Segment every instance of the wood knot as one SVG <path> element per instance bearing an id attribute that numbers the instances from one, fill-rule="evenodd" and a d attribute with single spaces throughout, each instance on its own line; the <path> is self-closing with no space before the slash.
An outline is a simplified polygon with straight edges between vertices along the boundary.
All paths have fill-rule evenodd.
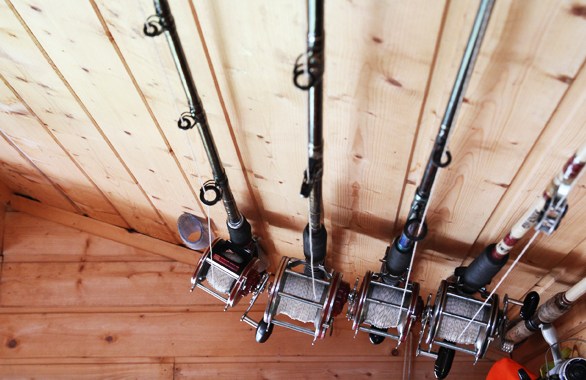
<path id="1" fill-rule="evenodd" d="M 11 349 L 17 347 L 18 343 L 19 342 L 15 339 L 11 339 L 7 342 L 6 346 Z"/>

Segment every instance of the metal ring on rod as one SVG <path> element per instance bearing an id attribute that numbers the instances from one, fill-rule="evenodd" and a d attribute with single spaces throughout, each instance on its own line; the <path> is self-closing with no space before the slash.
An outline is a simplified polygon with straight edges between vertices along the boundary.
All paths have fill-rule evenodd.
<path id="1" fill-rule="evenodd" d="M 314 265 L 314 269 L 321 273 L 315 276 L 315 287 L 317 298 L 313 295 L 312 276 L 305 273 L 306 268 L 309 269 L 309 264 L 303 260 L 287 257 L 282 257 L 273 285 L 269 290 L 269 301 L 263 317 L 264 323 L 268 326 L 274 325 L 284 327 L 313 336 L 315 340 L 324 338 L 326 332 L 333 322 L 333 318 L 341 312 L 348 295 L 349 286 L 342 281 L 342 274 L 334 271 L 328 271 L 321 265 Z M 312 325 L 308 328 L 298 323 L 290 322 L 276 317 L 281 315 L 286 315 L 290 320 Z"/>
<path id="2" fill-rule="evenodd" d="M 389 337 L 401 343 L 405 340 L 414 322 L 419 316 L 421 312 L 418 307 L 419 293 L 419 284 L 415 282 L 409 283 L 402 303 L 404 288 L 384 283 L 379 274 L 368 271 L 364 277 L 359 290 L 355 289 L 351 297 L 352 301 L 348 308 L 348 318 L 353 321 L 352 329 L 356 332 L 361 331 L 384 337 Z M 390 328 L 395 329 L 396 333 L 386 332 Z"/>
<path id="3" fill-rule="evenodd" d="M 265 266 L 260 259 L 227 241 L 222 239 L 216 239 L 208 249 L 203 253 L 192 278 L 192 289 L 197 287 L 221 301 L 225 304 L 225 310 L 236 305 L 243 297 L 251 293 L 255 295 L 263 291 L 268 277 Z"/>
<path id="4" fill-rule="evenodd" d="M 502 313 L 499 308 L 499 299 L 497 295 L 493 295 L 489 301 L 464 333 L 462 334 L 465 326 L 469 323 L 483 301 L 466 294 L 460 294 L 455 283 L 443 280 L 439 288 L 433 305 L 426 305 L 424 320 L 422 324 L 421 336 L 425 336 L 425 342 L 428 346 L 427 350 L 422 349 L 420 342 L 417 352 L 428 356 L 436 357 L 437 353 L 431 351 L 433 345 L 467 353 L 478 359 L 484 356 L 489 345 L 495 336 L 501 320 Z M 473 346 L 469 348 L 463 346 Z"/>

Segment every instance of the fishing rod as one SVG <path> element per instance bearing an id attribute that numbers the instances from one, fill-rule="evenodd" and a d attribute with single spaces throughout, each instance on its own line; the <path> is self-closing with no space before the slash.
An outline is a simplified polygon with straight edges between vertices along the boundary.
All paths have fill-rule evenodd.
<path id="1" fill-rule="evenodd" d="M 586 162 L 586 144 L 574 153 L 563 167 L 561 171 L 552 179 L 542 195 L 516 223 L 511 229 L 498 243 L 487 246 L 481 253 L 467 268 L 459 268 L 462 290 L 468 293 L 474 293 L 488 284 L 506 263 L 509 257 L 509 253 L 516 244 L 532 229 L 551 235 L 559 225 L 568 208 L 567 197 Z"/>
<path id="2" fill-rule="evenodd" d="M 355 332 L 362 331 L 368 333 L 371 343 L 380 344 L 387 337 L 397 341 L 397 347 L 406 339 L 414 322 L 420 317 L 423 309 L 423 302 L 419 294 L 419 283 L 409 281 L 410 272 L 416 243 L 424 238 L 427 232 L 425 217 L 438 169 L 446 167 L 451 161 L 451 154 L 446 149 L 449 134 L 454 123 L 475 63 L 494 3 L 494 0 L 483 0 L 480 5 L 452 90 L 435 142 L 420 183 L 416 191 L 407 220 L 400 236 L 395 239 L 386 251 L 380 273 L 367 272 L 358 290 L 358 278 L 349 298 L 349 305 L 347 316 L 353 323 L 352 327 Z M 446 159 L 442 161 L 445 152 Z"/>
<path id="3" fill-rule="evenodd" d="M 422 334 L 427 327 L 426 342 L 429 346 L 427 351 L 418 350 L 425 355 L 430 353 L 433 344 L 440 347 L 436 355 L 436 375 L 447 376 L 456 350 L 474 356 L 476 361 L 484 356 L 489 345 L 496 335 L 501 336 L 501 347 L 503 351 L 511 352 L 516 342 L 522 337 L 538 329 L 540 324 L 554 321 L 549 313 L 557 314 L 568 305 L 568 299 L 560 295 L 541 311 L 535 314 L 539 299 L 537 293 L 529 292 L 523 301 L 510 299 L 505 294 L 502 311 L 499 305 L 499 298 L 496 291 L 540 233 L 552 234 L 558 227 L 568 208 L 567 199 L 586 163 L 586 144 L 571 157 L 549 183 L 540 197 L 519 220 L 499 243 L 489 245 L 473 261 L 468 267 L 458 267 L 451 278 L 443 281 L 436 295 L 434 304 L 426 308 L 422 326 Z M 533 236 L 490 294 L 485 287 L 506 263 L 511 249 L 531 229 L 535 230 Z M 508 330 L 507 311 L 509 304 L 521 306 L 520 315 L 524 320 Z M 576 292 L 570 291 L 572 301 Z"/>
<path id="4" fill-rule="evenodd" d="M 203 254 L 192 278 L 192 290 L 197 287 L 223 302 L 226 309 L 237 304 L 240 299 L 250 293 L 256 295 L 262 291 L 267 279 L 266 264 L 259 259 L 259 247 L 252 233 L 251 225 L 239 210 L 232 192 L 211 131 L 204 108 L 195 85 L 176 27 L 168 0 L 153 0 L 156 14 L 149 17 L 144 24 L 143 33 L 151 38 L 164 33 L 187 99 L 189 111 L 182 113 L 178 121 L 178 127 L 185 131 L 197 126 L 213 175 L 213 180 L 206 181 L 201 188 L 199 195 L 201 202 L 208 206 L 212 206 L 222 200 L 227 216 L 226 223 L 230 240 L 216 239 Z M 181 232 L 182 225 L 180 222 L 179 227 Z M 204 285 L 206 280 L 209 286 Z"/>
<path id="5" fill-rule="evenodd" d="M 495 0 L 482 0 L 475 19 L 455 80 L 434 144 L 419 185 L 416 190 L 405 225 L 400 236 L 394 239 L 392 244 L 387 248 L 382 270 L 384 280 L 388 283 L 398 283 L 407 271 L 410 265 L 415 243 L 424 239 L 427 233 L 428 229 L 425 219 L 425 215 L 437 173 L 439 168 L 445 168 L 451 163 L 452 159 L 451 153 L 446 149 L 449 136 L 462 102 L 468 84 L 473 71 L 474 66 L 494 4 Z"/>
<path id="6" fill-rule="evenodd" d="M 300 193 L 305 198 L 309 198 L 309 221 L 303 232 L 304 260 L 287 257 L 282 258 L 273 283 L 269 290 L 269 301 L 262 320 L 257 324 L 248 318 L 243 320 L 256 328 L 256 340 L 261 343 L 267 340 L 275 325 L 313 336 L 314 340 L 324 338 L 327 330 L 332 326 L 334 317 L 341 313 L 348 296 L 349 285 L 342 280 L 342 274 L 327 268 L 325 262 L 327 247 L 327 233 L 322 218 L 323 132 L 323 78 L 325 66 L 324 0 L 307 0 L 307 8 L 308 30 L 307 35 L 307 52 L 298 57 L 293 69 L 293 82 L 299 89 L 308 91 L 308 165 L 305 171 Z M 289 319 L 276 319 L 282 315 Z M 293 319 L 302 323 L 292 323 Z"/>
<path id="7" fill-rule="evenodd" d="M 533 313 L 520 312 L 521 320 L 517 321 L 513 321 L 509 325 L 503 324 L 505 332 L 501 336 L 501 348 L 507 352 L 511 352 L 515 346 L 521 343 L 534 333 L 542 328 L 542 326 L 554 323 L 558 319 L 569 311 L 575 304 L 586 292 L 586 278 L 581 278 L 583 279 L 564 292 L 560 292 L 556 294 L 543 304 L 538 307 Z"/>

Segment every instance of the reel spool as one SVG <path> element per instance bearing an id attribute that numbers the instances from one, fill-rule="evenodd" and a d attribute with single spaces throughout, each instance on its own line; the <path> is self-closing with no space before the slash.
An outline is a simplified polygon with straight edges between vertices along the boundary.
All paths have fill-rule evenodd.
<path id="1" fill-rule="evenodd" d="M 342 274 L 334 271 L 328 271 L 323 265 L 314 265 L 315 275 L 313 280 L 310 274 L 306 274 L 310 269 L 310 265 L 306 261 L 287 257 L 282 257 L 274 282 L 269 291 L 269 301 L 262 320 L 257 329 L 257 341 L 262 342 L 267 341 L 262 336 L 265 331 L 270 334 L 273 325 L 284 327 L 313 336 L 315 340 L 324 338 L 327 330 L 333 323 L 333 318 L 341 313 L 343 307 L 348 297 L 349 285 L 342 281 Z M 284 315 L 295 321 L 312 325 L 311 329 L 295 322 L 294 323 L 275 318 L 279 315 Z M 314 297 L 312 281 L 315 282 L 315 295 Z"/>
<path id="2" fill-rule="evenodd" d="M 253 241 L 254 250 L 238 246 L 228 241 L 217 238 L 203 254 L 191 279 L 192 286 L 191 290 L 197 287 L 221 301 L 225 304 L 225 310 L 236 305 L 246 295 L 252 292 L 256 296 L 263 291 L 269 275 L 266 271 L 266 265 L 252 253 L 258 251 L 259 247 Z"/>
<path id="3" fill-rule="evenodd" d="M 439 288 L 433 305 L 429 305 L 430 295 L 424 312 L 419 344 L 416 353 L 437 358 L 439 353 L 431 351 L 433 345 L 466 353 L 474 356 L 476 360 L 483 357 L 499 326 L 501 313 L 499 309 L 499 300 L 497 294 L 493 295 L 469 326 L 464 330 L 483 302 L 469 295 L 463 295 L 458 292 L 456 284 L 443 280 Z M 423 350 L 421 341 L 424 336 L 429 349 Z M 472 348 L 460 347 L 463 345 L 472 345 Z"/>
<path id="4" fill-rule="evenodd" d="M 421 315 L 422 303 L 419 297 L 419 283 L 409 283 L 402 303 L 404 288 L 384 283 L 379 273 L 368 271 L 364 277 L 359 290 L 355 288 L 349 298 L 351 300 L 348 309 L 347 316 L 353 323 L 352 328 L 356 334 L 360 331 L 369 333 L 373 344 L 381 343 L 384 338 L 388 337 L 398 341 L 399 346 L 406 338 L 414 322 Z M 396 329 L 396 333 L 389 333 L 387 329 Z"/>

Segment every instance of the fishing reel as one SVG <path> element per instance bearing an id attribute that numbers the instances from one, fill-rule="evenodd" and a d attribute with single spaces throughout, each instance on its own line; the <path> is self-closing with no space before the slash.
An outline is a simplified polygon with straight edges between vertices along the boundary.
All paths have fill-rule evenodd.
<path id="1" fill-rule="evenodd" d="M 483 307 L 484 301 L 475 298 L 471 295 L 459 291 L 457 283 L 451 281 L 443 280 L 438 290 L 433 304 L 430 304 L 431 294 L 429 296 L 422 317 L 422 324 L 419 342 L 416 355 L 422 354 L 436 359 L 436 377 L 441 378 L 446 377 L 451 366 L 451 362 L 456 350 L 474 356 L 476 361 L 484 356 L 490 343 L 494 338 L 500 323 L 502 314 L 499 308 L 499 299 L 497 294 L 493 295 Z M 439 346 L 438 352 L 431 351 L 434 345 Z M 423 347 L 423 337 L 425 337 L 426 350 Z"/>
<path id="2" fill-rule="evenodd" d="M 342 274 L 332 270 L 328 270 L 322 265 L 314 265 L 314 275 L 312 279 L 310 264 L 303 260 L 287 257 L 282 257 L 273 283 L 269 288 L 269 301 L 264 313 L 263 319 L 257 324 L 249 320 L 245 322 L 257 327 L 256 338 L 257 342 L 262 343 L 266 341 L 272 332 L 274 326 L 284 327 L 295 331 L 313 336 L 314 341 L 324 338 L 328 328 L 333 327 L 333 318 L 340 314 L 347 300 L 350 286 L 342 280 Z M 281 318 L 277 320 L 277 316 L 287 316 L 290 322 Z"/>
<path id="3" fill-rule="evenodd" d="M 197 287 L 221 301 L 225 304 L 225 310 L 236 305 L 244 296 L 252 293 L 255 299 L 263 291 L 269 276 L 266 270 L 266 264 L 258 258 L 259 247 L 255 239 L 247 246 L 240 246 L 229 241 L 217 238 L 203 254 L 191 279 L 191 290 Z"/>
<path id="4" fill-rule="evenodd" d="M 542 366 L 539 380 L 580 380 L 586 378 L 586 360 L 583 355 L 586 349 L 586 340 L 576 338 L 559 341 L 554 326 L 550 324 L 544 324 L 541 328 L 542 334 L 549 347 L 545 354 L 545 364 Z"/>
<path id="5" fill-rule="evenodd" d="M 365 275 L 359 289 L 357 289 L 358 283 L 358 277 L 353 290 L 349 296 L 349 304 L 347 314 L 348 319 L 353 322 L 352 327 L 356 335 L 359 331 L 368 332 L 371 343 L 380 345 L 387 337 L 398 341 L 398 346 L 406 339 L 415 320 L 420 316 L 422 309 L 422 301 L 419 295 L 419 284 L 415 282 L 409 282 L 406 289 L 398 284 L 394 285 L 388 284 L 383 281 L 383 274 L 368 271 Z M 392 328 L 394 332 L 388 332 Z"/>

